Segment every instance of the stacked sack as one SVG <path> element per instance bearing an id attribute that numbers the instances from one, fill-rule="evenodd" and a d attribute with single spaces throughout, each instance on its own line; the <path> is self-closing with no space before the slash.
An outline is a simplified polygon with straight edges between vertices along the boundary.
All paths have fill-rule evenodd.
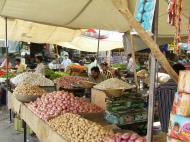
<path id="1" fill-rule="evenodd" d="M 175 141 L 170 139 L 173 138 L 174 138 L 176 142 L 180 140 L 180 141 L 185 142 L 190 142 L 190 71 L 181 71 L 179 76 L 178 87 L 178 91 L 175 95 L 175 96 L 172 109 L 170 116 L 170 122 L 168 134 L 169 136 L 168 141 Z"/>

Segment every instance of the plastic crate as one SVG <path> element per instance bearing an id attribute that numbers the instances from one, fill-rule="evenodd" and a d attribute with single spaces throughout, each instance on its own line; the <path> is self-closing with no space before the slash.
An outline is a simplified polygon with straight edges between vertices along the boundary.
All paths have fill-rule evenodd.
<path id="1" fill-rule="evenodd" d="M 146 122 L 148 117 L 147 111 L 145 110 L 141 110 L 137 112 L 133 111 L 131 111 L 124 113 L 112 113 L 108 111 L 106 111 L 105 118 L 109 123 L 120 125 L 124 125 L 136 123 L 141 122 Z"/>

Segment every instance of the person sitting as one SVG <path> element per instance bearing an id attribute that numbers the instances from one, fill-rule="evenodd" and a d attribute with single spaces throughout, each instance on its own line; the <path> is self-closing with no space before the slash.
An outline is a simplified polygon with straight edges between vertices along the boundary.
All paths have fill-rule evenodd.
<path id="1" fill-rule="evenodd" d="M 108 63 L 105 62 L 100 64 L 102 70 L 102 74 L 106 77 L 106 79 L 114 78 L 113 77 L 112 73 L 108 70 Z"/>
<path id="2" fill-rule="evenodd" d="M 98 66 L 95 66 L 91 68 L 91 75 L 89 77 L 89 81 L 97 84 L 98 83 L 102 82 L 102 81 L 106 80 L 106 77 L 102 74 L 101 73 Z"/>
<path id="3" fill-rule="evenodd" d="M 37 63 L 37 66 L 35 70 L 35 73 L 39 73 L 44 75 L 45 73 L 45 65 L 41 62 L 43 61 L 43 57 L 41 55 L 37 55 L 36 57 L 35 55 L 35 59 Z"/>
<path id="4" fill-rule="evenodd" d="M 17 69 L 17 73 L 21 73 L 24 72 L 25 68 L 25 66 L 21 63 L 21 59 L 19 58 L 16 59 L 16 64 L 15 68 Z"/>

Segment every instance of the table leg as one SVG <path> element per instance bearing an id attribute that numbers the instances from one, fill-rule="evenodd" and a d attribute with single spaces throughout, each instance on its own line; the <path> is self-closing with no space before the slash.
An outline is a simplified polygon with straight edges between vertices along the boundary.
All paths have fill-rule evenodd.
<path id="1" fill-rule="evenodd" d="M 12 110 L 10 109 L 9 111 L 10 123 L 12 123 Z"/>
<path id="2" fill-rule="evenodd" d="M 24 142 L 27 142 L 27 130 L 26 123 L 23 119 L 23 123 L 24 135 Z"/>

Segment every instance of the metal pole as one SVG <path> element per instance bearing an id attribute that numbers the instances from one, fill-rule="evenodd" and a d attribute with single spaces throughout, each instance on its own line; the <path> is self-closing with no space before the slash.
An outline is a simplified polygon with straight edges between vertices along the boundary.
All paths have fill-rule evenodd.
<path id="1" fill-rule="evenodd" d="M 154 98 L 155 100 L 154 96 L 155 90 L 156 74 L 156 60 L 151 54 L 151 61 L 150 80 L 149 97 L 148 115 L 148 119 L 147 134 L 147 140 L 148 142 L 152 142 L 153 138 L 153 131 L 154 115 Z M 156 41 L 158 30 L 158 19 L 159 5 L 159 1 L 157 0 L 156 3 L 155 9 L 154 22 L 153 26 L 154 32 L 153 30 L 154 34 L 154 38 L 153 36 L 155 43 Z"/>
<path id="2" fill-rule="evenodd" d="M 97 54 L 97 63 L 98 65 L 99 52 L 100 40 L 100 30 L 99 28 L 98 35 L 98 41 Z"/>
<path id="3" fill-rule="evenodd" d="M 6 78 L 6 103 L 7 105 L 7 101 L 8 97 L 7 98 L 8 92 L 8 83 L 9 85 L 8 76 L 8 68 L 9 64 L 8 53 L 8 42 L 7 29 L 7 17 L 5 17 L 5 40 L 6 54 L 6 75 L 7 73 Z"/>

